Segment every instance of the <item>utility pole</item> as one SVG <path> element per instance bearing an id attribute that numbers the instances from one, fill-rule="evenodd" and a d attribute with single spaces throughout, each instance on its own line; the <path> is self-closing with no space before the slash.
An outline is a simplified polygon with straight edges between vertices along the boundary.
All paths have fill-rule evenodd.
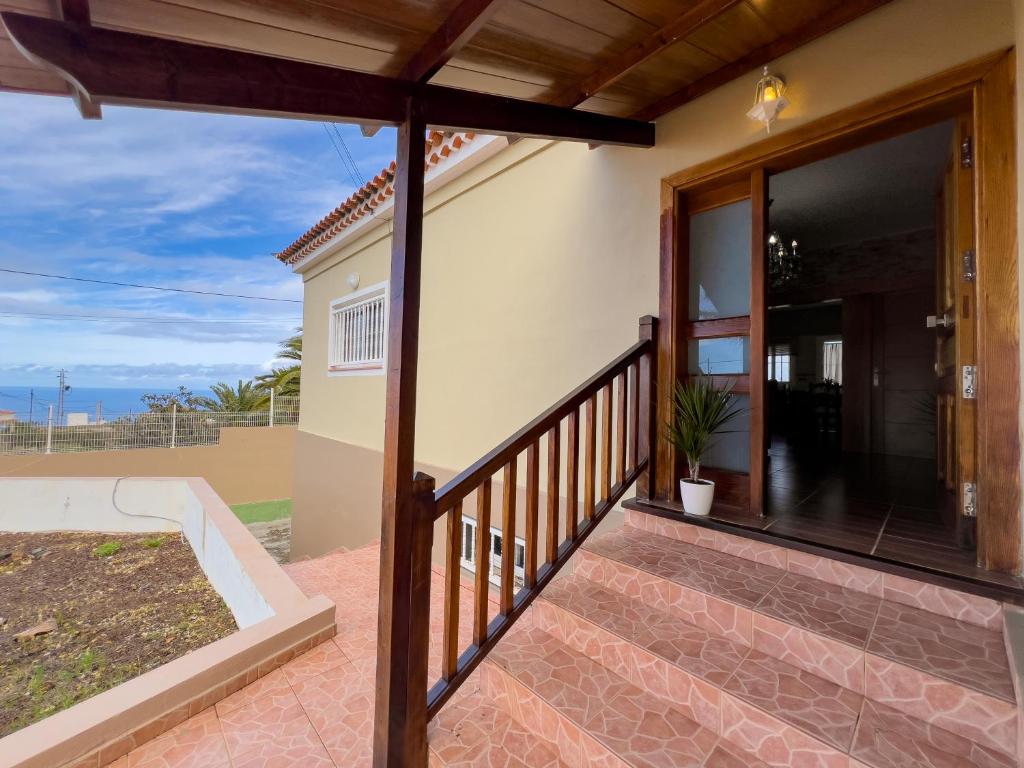
<path id="1" fill-rule="evenodd" d="M 64 402 L 65 392 L 72 388 L 67 383 L 67 373 L 65 369 L 60 369 L 58 373 L 58 408 L 57 423 L 62 425 L 64 418 Z"/>
<path id="2" fill-rule="evenodd" d="M 29 408 L 28 421 L 30 425 L 33 420 L 34 398 L 34 389 L 30 389 L 30 404 Z"/>
<path id="3" fill-rule="evenodd" d="M 99 424 L 102 422 L 102 400 L 97 401 L 96 410 L 96 423 Z"/>

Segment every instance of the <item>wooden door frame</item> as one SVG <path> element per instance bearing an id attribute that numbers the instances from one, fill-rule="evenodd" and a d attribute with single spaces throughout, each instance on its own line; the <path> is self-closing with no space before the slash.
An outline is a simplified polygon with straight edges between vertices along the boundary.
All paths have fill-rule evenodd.
<path id="1" fill-rule="evenodd" d="M 978 564 L 992 570 L 1017 573 L 1021 570 L 1019 333 L 1015 133 L 1014 50 L 996 52 L 719 157 L 679 171 L 661 179 L 659 275 L 658 422 L 665 423 L 670 412 L 672 382 L 685 376 L 688 311 L 688 270 L 680 262 L 678 247 L 688 222 L 679 202 L 682 197 L 770 174 L 777 173 L 919 128 L 966 112 L 972 115 L 974 133 L 978 332 Z M 665 440 L 658 441 L 655 494 L 661 500 L 674 500 L 682 460 Z M 751 307 L 751 374 L 755 369 L 755 325 L 761 326 L 759 357 L 763 357 L 763 322 L 754 323 L 756 295 Z M 756 497 L 758 478 L 751 472 L 752 500 Z M 758 386 L 765 386 L 762 368 Z M 765 426 L 763 413 L 757 420 Z"/>

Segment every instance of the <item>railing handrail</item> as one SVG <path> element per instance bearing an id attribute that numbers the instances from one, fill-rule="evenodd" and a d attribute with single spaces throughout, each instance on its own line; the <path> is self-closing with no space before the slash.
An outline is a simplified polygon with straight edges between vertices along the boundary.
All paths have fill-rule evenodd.
<path id="1" fill-rule="evenodd" d="M 461 472 L 435 492 L 435 519 L 440 518 L 454 503 L 470 494 L 486 479 L 502 468 L 512 457 L 516 456 L 545 434 L 553 425 L 558 423 L 627 369 L 642 356 L 653 350 L 651 340 L 644 339 L 637 342 L 594 375 L 525 426 Z"/>

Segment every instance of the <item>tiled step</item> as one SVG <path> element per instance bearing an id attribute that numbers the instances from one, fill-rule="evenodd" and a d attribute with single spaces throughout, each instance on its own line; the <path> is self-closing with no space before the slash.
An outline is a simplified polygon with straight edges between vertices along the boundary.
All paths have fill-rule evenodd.
<path id="1" fill-rule="evenodd" d="M 612 667 L 641 691 L 669 703 L 683 715 L 724 736 L 725 742 L 772 765 L 846 765 L 850 753 L 855 764 L 877 768 L 974 765 L 990 767 L 1014 765 L 1007 756 L 898 712 L 894 721 L 881 715 L 891 710 L 856 693 L 762 653 L 690 625 L 675 616 L 647 607 L 641 602 L 578 577 L 560 579 L 548 587 L 534 607 L 534 624 L 579 654 Z M 943 762 L 933 756 L 942 748 L 955 757 Z M 899 744 L 887 744 L 894 737 Z"/>
<path id="2" fill-rule="evenodd" d="M 516 628 L 498 645 L 481 668 L 480 685 L 483 698 L 508 711 L 530 732 L 541 736 L 558 751 L 559 758 L 567 766 L 601 766 L 605 768 L 657 768 L 661 766 L 728 768 L 743 766 L 766 768 L 756 757 L 719 737 L 717 730 L 703 727 L 661 698 L 656 697 L 536 627 Z"/>
<path id="3" fill-rule="evenodd" d="M 651 607 L 740 645 L 745 645 L 830 682 L 992 748 L 1012 755 L 1016 742 L 1016 706 L 1001 632 L 886 600 L 876 596 L 629 526 L 588 541 L 577 557 L 576 574 L 635 600 L 632 610 Z"/>

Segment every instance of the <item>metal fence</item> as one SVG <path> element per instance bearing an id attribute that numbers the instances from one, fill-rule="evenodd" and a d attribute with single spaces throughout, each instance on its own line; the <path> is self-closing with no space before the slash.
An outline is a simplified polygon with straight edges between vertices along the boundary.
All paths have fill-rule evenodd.
<path id="1" fill-rule="evenodd" d="M 0 422 L 0 454 L 47 454 L 163 447 L 168 448 L 213 445 L 219 443 L 221 429 L 228 427 L 268 427 L 298 424 L 299 399 L 278 397 L 273 400 L 272 409 L 244 412 L 227 412 L 203 410 L 186 410 L 173 407 L 167 412 L 147 412 L 105 416 L 102 420 L 90 424 L 69 426 L 55 423 L 52 410 L 44 422 L 13 421 Z"/>

